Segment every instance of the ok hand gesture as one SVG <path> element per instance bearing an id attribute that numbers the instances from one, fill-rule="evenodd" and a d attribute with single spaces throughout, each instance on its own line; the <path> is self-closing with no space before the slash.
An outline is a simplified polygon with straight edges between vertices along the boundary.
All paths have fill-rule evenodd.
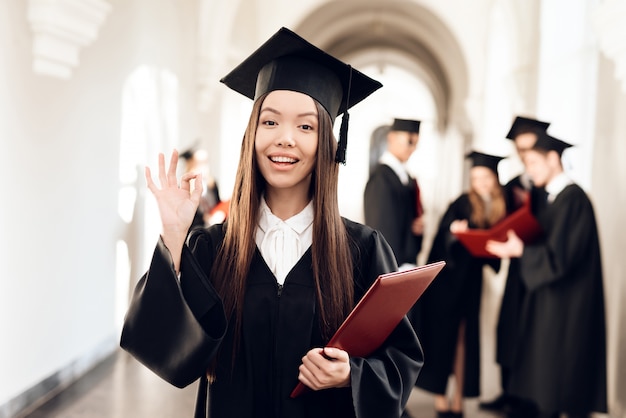
<path id="1" fill-rule="evenodd" d="M 162 237 L 164 242 L 171 254 L 176 271 L 179 271 L 181 252 L 199 203 L 203 188 L 201 173 L 186 173 L 181 177 L 179 185 L 176 174 L 178 159 L 178 153 L 175 149 L 171 155 L 169 167 L 165 170 L 165 158 L 163 154 L 159 153 L 159 173 L 160 189 L 153 181 L 150 168 L 145 167 L 145 174 L 148 188 L 156 198 L 162 223 Z M 192 191 L 191 189 L 191 180 L 194 180 Z"/>

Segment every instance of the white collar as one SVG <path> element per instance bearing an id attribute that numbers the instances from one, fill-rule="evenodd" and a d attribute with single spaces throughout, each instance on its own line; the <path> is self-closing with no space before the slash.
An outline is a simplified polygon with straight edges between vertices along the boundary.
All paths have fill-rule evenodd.
<path id="1" fill-rule="evenodd" d="M 312 225 L 314 217 L 313 203 L 312 199 L 302 211 L 284 221 L 274 215 L 263 197 L 261 201 L 259 213 L 259 222 L 258 226 L 265 232 L 277 224 L 281 223 L 285 223 L 299 235 L 303 233 L 308 227 Z"/>
<path id="2" fill-rule="evenodd" d="M 288 274 L 312 244 L 312 226 L 314 215 L 313 205 L 312 201 L 299 213 L 284 221 L 274 215 L 263 198 L 260 205 L 258 225 L 256 232 L 255 241 L 260 252 L 279 284 L 283 284 Z"/>
<path id="3" fill-rule="evenodd" d="M 546 185 L 545 189 L 548 194 L 548 201 L 553 202 L 557 195 L 563 191 L 567 186 L 574 182 L 570 178 L 564 171 L 556 176 Z"/>
<path id="4" fill-rule="evenodd" d="M 407 185 L 409 182 L 409 175 L 404 164 L 388 150 L 383 153 L 379 159 L 379 163 L 389 166 L 396 174 L 404 185 Z"/>

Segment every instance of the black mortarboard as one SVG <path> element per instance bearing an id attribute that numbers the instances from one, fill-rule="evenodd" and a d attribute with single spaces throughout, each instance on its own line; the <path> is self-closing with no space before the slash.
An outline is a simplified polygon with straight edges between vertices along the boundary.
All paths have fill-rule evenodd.
<path id="1" fill-rule="evenodd" d="M 506 136 L 507 140 L 508 139 L 514 140 L 516 136 L 520 133 L 527 132 L 533 132 L 537 133 L 546 131 L 550 124 L 549 122 L 540 121 L 535 119 L 519 116 L 517 116 L 514 121 L 509 131 Z"/>
<path id="2" fill-rule="evenodd" d="M 537 140 L 531 149 L 549 151 L 554 150 L 560 155 L 562 155 L 563 151 L 568 148 L 573 146 L 570 144 L 551 136 L 546 132 L 539 134 Z"/>
<path id="3" fill-rule="evenodd" d="M 195 148 L 189 148 L 179 154 L 179 157 L 185 160 L 189 160 L 193 158 L 193 154 L 196 152 Z"/>
<path id="4" fill-rule="evenodd" d="M 283 27 L 220 81 L 232 89 L 253 100 L 268 92 L 276 90 L 290 90 L 306 94 L 313 98 L 325 108 L 333 121 L 340 114 L 344 114 L 339 136 L 339 144 L 335 161 L 345 163 L 345 151 L 347 143 L 348 109 L 361 101 L 383 85 L 365 75 L 313 45 L 295 33 Z"/>
<path id="5" fill-rule="evenodd" d="M 471 151 L 466 157 L 472 160 L 472 167 L 481 166 L 487 167 L 493 171 L 497 174 L 498 173 L 497 168 L 499 162 L 505 158 L 499 156 L 491 155 L 475 151 Z"/>
<path id="6" fill-rule="evenodd" d="M 420 125 L 420 121 L 416 120 L 400 119 L 395 118 L 391 128 L 392 131 L 404 131 L 414 133 L 419 133 Z"/>
<path id="7" fill-rule="evenodd" d="M 179 157 L 185 160 L 189 160 L 193 158 L 195 152 L 198 151 L 199 147 L 200 140 L 198 137 L 191 146 L 186 149 L 186 150 L 179 153 Z"/>

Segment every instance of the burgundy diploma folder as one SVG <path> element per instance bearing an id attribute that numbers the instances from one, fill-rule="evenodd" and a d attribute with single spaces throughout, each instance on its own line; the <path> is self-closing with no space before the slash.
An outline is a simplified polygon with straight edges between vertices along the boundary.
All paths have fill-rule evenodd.
<path id="1" fill-rule="evenodd" d="M 364 357 L 375 351 L 387 338 L 408 312 L 445 265 L 444 261 L 437 262 L 407 270 L 380 275 L 371 286 L 327 344 L 328 347 L 340 348 L 353 357 Z M 294 398 L 310 388 L 299 382 L 290 395 Z"/>
<path id="2" fill-rule="evenodd" d="M 530 207 L 530 200 L 528 199 L 521 207 L 489 229 L 471 229 L 464 232 L 455 233 L 455 235 L 473 256 L 480 257 L 495 258 L 497 257 L 486 251 L 486 241 L 493 240 L 503 242 L 507 241 L 507 234 L 508 230 L 513 230 L 522 240 L 526 244 L 532 243 L 535 240 L 542 234 L 542 228 L 532 213 Z"/>

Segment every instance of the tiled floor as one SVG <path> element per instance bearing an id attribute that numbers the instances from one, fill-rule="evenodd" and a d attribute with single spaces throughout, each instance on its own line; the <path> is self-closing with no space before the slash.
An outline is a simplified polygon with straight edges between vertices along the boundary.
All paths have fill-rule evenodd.
<path id="1" fill-rule="evenodd" d="M 78 381 L 33 411 L 23 414 L 18 418 L 110 418 L 133 417 L 168 418 L 191 417 L 193 412 L 196 388 L 195 384 L 184 389 L 175 388 L 160 379 L 125 353 L 120 351 L 106 360 Z M 430 395 L 415 389 L 409 401 L 408 410 L 412 417 L 431 418 L 435 416 Z M 466 404 L 466 418 L 494 418 L 499 416 L 481 411 L 477 408 L 478 400 L 468 400 Z"/>
<path id="2" fill-rule="evenodd" d="M 120 351 L 106 360 L 69 387 L 34 411 L 18 418 L 101 418 L 149 417 L 160 418 L 189 417 L 193 416 L 196 384 L 181 390 L 163 381 L 124 352 Z"/>

